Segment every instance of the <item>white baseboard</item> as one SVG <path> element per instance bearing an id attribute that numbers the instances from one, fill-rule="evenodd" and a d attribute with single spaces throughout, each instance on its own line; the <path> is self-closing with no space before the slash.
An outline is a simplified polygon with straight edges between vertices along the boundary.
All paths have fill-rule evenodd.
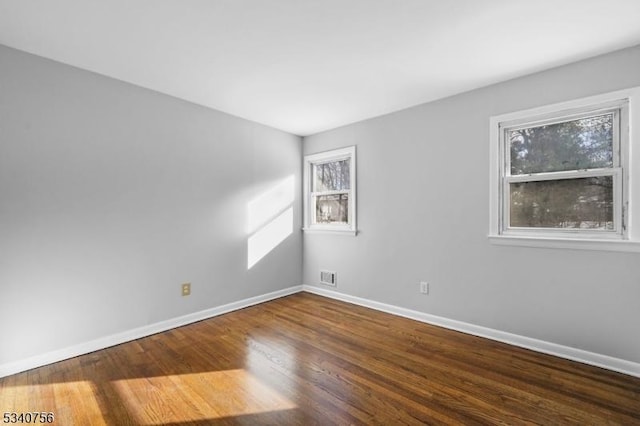
<path id="1" fill-rule="evenodd" d="M 630 361 L 536 339 L 446 318 L 404 308 L 341 293 L 336 291 L 308 285 L 303 285 L 303 291 L 343 301 L 426 323 L 501 342 L 547 354 L 599 367 L 633 376 L 640 377 L 640 363 Z"/>
<path id="2" fill-rule="evenodd" d="M 303 291 L 335 299 L 418 321 L 509 344 L 630 375 L 640 378 L 640 363 L 625 360 L 570 347 L 450 319 L 362 298 L 341 293 L 336 291 L 308 285 L 300 285 L 216 307 L 119 333 L 25 359 L 0 365 L 0 378 L 99 350 L 196 322 Z"/>
<path id="3" fill-rule="evenodd" d="M 25 359 L 0 365 L 0 378 L 42 366 L 78 356 L 134 340 L 220 315 L 302 291 L 301 285 L 238 301 L 171 319 L 100 338 L 76 345 L 35 356 Z"/>

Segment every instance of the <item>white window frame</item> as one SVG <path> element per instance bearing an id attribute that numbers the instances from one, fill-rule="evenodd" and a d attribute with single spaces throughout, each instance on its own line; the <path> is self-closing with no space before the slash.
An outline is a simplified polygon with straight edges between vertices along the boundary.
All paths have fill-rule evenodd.
<path id="1" fill-rule="evenodd" d="M 357 231 L 356 220 L 356 147 L 351 146 L 329 151 L 308 155 L 304 157 L 303 185 L 304 191 L 304 226 L 303 230 L 306 232 L 315 232 L 332 233 L 350 235 L 356 235 Z M 312 192 L 314 166 L 325 163 L 350 159 L 349 190 L 334 191 Z M 348 216 L 346 224 L 322 224 L 314 223 L 313 218 L 316 209 L 315 202 L 317 196 L 335 194 L 337 193 L 346 193 L 349 195 L 348 208 Z"/>
<path id="2" fill-rule="evenodd" d="M 631 150 L 632 145 L 640 130 L 640 87 L 623 90 L 557 104 L 491 117 L 490 122 L 491 163 L 490 192 L 490 226 L 489 239 L 496 244 L 517 245 L 538 247 L 567 248 L 624 251 L 640 251 L 640 215 L 633 215 L 633 201 L 640 204 L 640 149 Z M 507 132 L 515 129 L 540 126 L 592 116 L 614 111 L 614 163 L 612 168 L 593 169 L 563 172 L 550 172 L 527 175 L 510 175 L 510 161 Z M 508 226 L 509 210 L 509 184 L 519 182 L 583 178 L 593 176 L 612 176 L 614 183 L 614 230 L 604 230 L 531 228 L 513 228 Z M 635 171 L 637 176 L 631 174 Z"/>

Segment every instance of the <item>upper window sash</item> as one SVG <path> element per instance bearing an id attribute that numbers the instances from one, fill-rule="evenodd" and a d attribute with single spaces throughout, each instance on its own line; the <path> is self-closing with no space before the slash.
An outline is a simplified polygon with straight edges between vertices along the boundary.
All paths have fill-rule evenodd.
<path id="1" fill-rule="evenodd" d="M 351 185 L 351 156 L 340 157 L 326 161 L 310 163 L 312 176 L 310 181 L 311 185 L 310 190 L 313 193 L 321 193 L 334 191 L 335 192 L 349 192 Z M 343 176 L 336 176 L 337 179 L 336 186 L 341 187 L 336 189 L 318 189 L 317 184 L 319 180 L 324 180 L 318 176 L 318 167 L 334 163 L 340 163 L 345 161 L 350 172 L 346 182 L 343 181 Z M 344 170 L 342 167 L 338 175 L 341 175 Z"/>
<path id="2" fill-rule="evenodd" d="M 621 140 L 620 123 L 621 119 L 628 119 L 628 100 L 618 100 L 595 106 L 585 107 L 548 114 L 535 118 L 530 117 L 502 122 L 498 123 L 499 131 L 499 145 L 501 162 L 504 166 L 500 168 L 500 177 L 515 176 L 511 174 L 511 168 L 510 141 L 507 135 L 512 132 L 532 128 L 564 123 L 604 115 L 612 114 L 613 118 L 612 122 L 613 126 L 612 132 L 613 148 L 613 162 L 612 167 L 620 167 L 621 163 Z M 530 173 L 526 174 L 519 174 L 516 176 L 530 175 L 534 175 L 539 173 Z M 590 170 L 577 168 L 572 170 Z"/>

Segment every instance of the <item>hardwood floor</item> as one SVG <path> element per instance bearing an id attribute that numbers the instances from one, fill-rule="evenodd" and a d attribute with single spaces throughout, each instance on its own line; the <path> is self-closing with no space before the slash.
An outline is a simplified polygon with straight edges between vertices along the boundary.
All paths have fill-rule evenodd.
<path id="1" fill-rule="evenodd" d="M 58 425 L 127 425 L 246 424 L 250 425 L 375 424 L 447 424 L 640 425 L 640 379 L 425 324 L 306 293 L 301 293 L 13 376 L 0 379 L 0 412 L 52 412 Z"/>

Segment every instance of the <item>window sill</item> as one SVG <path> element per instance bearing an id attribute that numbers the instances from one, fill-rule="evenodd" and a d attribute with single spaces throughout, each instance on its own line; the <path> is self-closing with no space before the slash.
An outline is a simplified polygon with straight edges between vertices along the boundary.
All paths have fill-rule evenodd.
<path id="1" fill-rule="evenodd" d="M 335 229 L 308 228 L 301 228 L 305 233 L 314 234 L 333 234 L 337 235 L 356 236 L 357 234 L 357 230 Z"/>
<path id="2" fill-rule="evenodd" d="M 625 240 L 609 240 L 587 239 L 578 239 L 539 237 L 516 236 L 494 235 L 489 235 L 488 237 L 491 244 L 497 245 L 560 249 L 594 250 L 601 251 L 634 252 L 640 252 L 640 242 Z"/>

